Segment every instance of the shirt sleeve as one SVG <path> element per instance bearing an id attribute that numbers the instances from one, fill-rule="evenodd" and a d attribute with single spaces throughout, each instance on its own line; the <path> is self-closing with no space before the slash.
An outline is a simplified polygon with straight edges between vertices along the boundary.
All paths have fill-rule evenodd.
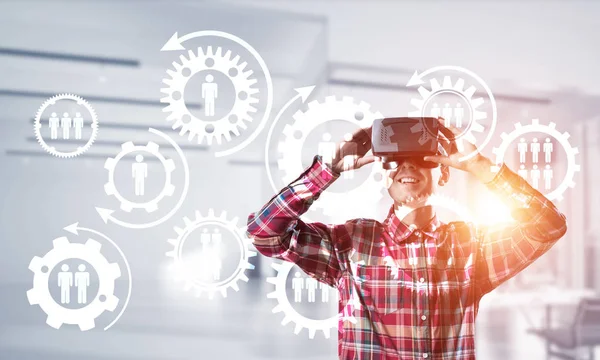
<path id="1" fill-rule="evenodd" d="M 276 195 L 258 212 L 249 215 L 247 233 L 258 251 L 265 256 L 288 261 L 296 264 L 309 275 L 332 286 L 336 285 L 341 272 L 334 244 L 334 237 L 340 225 L 330 225 L 317 222 L 307 223 L 301 220 L 300 216 L 308 210 L 310 205 L 319 197 L 321 193 L 339 177 L 329 166 L 324 166 L 320 156 L 316 156 L 311 166 L 298 178 Z"/>
<path id="2" fill-rule="evenodd" d="M 503 164 L 498 173 L 492 181 L 486 184 L 490 190 L 494 192 L 510 207 L 512 216 L 516 221 L 507 226 L 497 227 L 477 227 L 477 253 L 474 273 L 482 295 L 489 292 L 527 267 L 534 261 L 549 250 L 567 231 L 566 218 L 556 207 L 553 203 L 528 184 L 526 180 L 516 174 Z"/>

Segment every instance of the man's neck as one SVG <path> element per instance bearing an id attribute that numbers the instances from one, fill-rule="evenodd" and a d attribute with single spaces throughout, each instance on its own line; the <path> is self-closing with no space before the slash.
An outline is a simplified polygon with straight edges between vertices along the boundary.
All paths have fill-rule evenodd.
<path id="1" fill-rule="evenodd" d="M 430 223 L 432 219 L 435 215 L 435 211 L 431 205 L 424 204 L 413 207 L 405 205 L 401 205 L 396 203 L 394 206 L 394 212 L 397 218 L 408 226 L 413 225 L 420 229 L 424 228 Z"/>

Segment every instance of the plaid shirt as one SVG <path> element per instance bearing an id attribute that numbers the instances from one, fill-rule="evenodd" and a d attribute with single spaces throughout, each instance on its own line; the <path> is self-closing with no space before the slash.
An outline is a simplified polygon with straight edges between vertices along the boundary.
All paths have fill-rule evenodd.
<path id="1" fill-rule="evenodd" d="M 318 155 L 311 166 L 296 180 L 274 197 L 257 213 L 249 215 L 247 232 L 262 255 L 295 263 L 310 276 L 339 290 L 340 313 L 353 298 L 361 304 L 354 307 L 355 322 L 340 320 L 338 354 L 344 360 L 455 359 L 475 359 L 475 321 L 481 297 L 518 273 L 551 248 L 567 231 L 565 218 L 550 201 L 504 165 L 492 181 L 486 185 L 511 207 L 515 223 L 501 227 L 483 227 L 463 222 L 441 223 L 435 218 L 423 230 L 408 226 L 397 218 L 392 209 L 384 222 L 368 219 L 355 219 L 339 225 L 303 222 L 299 218 L 329 185 L 340 176 L 323 166 Z"/>

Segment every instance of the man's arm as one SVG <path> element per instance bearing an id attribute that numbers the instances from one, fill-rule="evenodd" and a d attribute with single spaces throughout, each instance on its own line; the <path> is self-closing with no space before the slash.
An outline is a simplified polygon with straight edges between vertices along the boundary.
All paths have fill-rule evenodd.
<path id="1" fill-rule="evenodd" d="M 482 295 L 492 290 L 524 269 L 546 252 L 567 232 L 567 226 L 565 216 L 559 212 L 553 203 L 532 187 L 521 177 L 510 170 L 506 165 L 502 165 L 497 175 L 487 184 L 488 188 L 494 192 L 511 208 L 513 217 L 517 223 L 499 228 L 483 227 L 477 228 L 478 253 L 475 259 L 475 277 Z"/>
<path id="2" fill-rule="evenodd" d="M 322 166 L 322 160 L 321 156 L 316 156 L 311 166 L 298 178 L 276 195 L 258 212 L 249 216 L 247 230 L 248 236 L 252 238 L 256 249 L 263 255 L 295 263 L 308 274 L 334 287 L 340 274 L 340 269 L 333 242 L 334 232 L 337 226 L 320 223 L 306 223 L 300 220 L 300 216 L 307 211 L 310 205 L 319 197 L 322 192 L 338 178 L 339 174 L 334 173 L 329 166 Z"/>

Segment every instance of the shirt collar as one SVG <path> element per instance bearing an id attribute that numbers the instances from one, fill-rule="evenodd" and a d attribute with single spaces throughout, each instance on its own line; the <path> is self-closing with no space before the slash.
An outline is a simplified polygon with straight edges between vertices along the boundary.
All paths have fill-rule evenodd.
<path id="1" fill-rule="evenodd" d="M 384 223 L 386 229 L 394 241 L 398 242 L 402 242 L 408 238 L 418 229 L 414 224 L 408 225 L 399 219 L 394 212 L 394 208 L 393 204 L 388 213 L 388 215 Z M 437 229 L 441 226 L 441 223 L 437 217 L 435 214 L 429 223 L 429 224 L 420 230 L 430 236 L 435 237 L 435 233 Z"/>

